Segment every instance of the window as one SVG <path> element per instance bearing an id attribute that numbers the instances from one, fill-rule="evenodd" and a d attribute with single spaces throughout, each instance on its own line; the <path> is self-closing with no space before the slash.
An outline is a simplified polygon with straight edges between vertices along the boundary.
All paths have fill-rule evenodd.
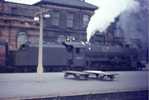
<path id="1" fill-rule="evenodd" d="M 59 24 L 60 15 L 59 12 L 53 12 L 52 17 L 52 25 L 58 26 Z"/>
<path id="2" fill-rule="evenodd" d="M 0 30 L 0 37 L 2 37 L 2 32 Z"/>
<path id="3" fill-rule="evenodd" d="M 17 7 L 12 7 L 11 10 L 12 13 L 17 13 L 18 11 Z"/>
<path id="4" fill-rule="evenodd" d="M 80 52 L 80 48 L 76 48 L 76 53 L 79 54 Z"/>
<path id="5" fill-rule="evenodd" d="M 1 3 L 3 1 L 0 1 L 0 12 L 4 11 L 5 7 L 4 9 L 4 5 L 5 4 Z"/>
<path id="6" fill-rule="evenodd" d="M 27 33 L 25 32 L 18 32 L 17 37 L 17 47 L 19 48 L 23 45 L 27 43 L 28 41 Z"/>
<path id="7" fill-rule="evenodd" d="M 68 27 L 72 28 L 73 26 L 73 21 L 74 17 L 72 13 L 71 15 L 70 12 L 67 16 L 67 22 L 66 23 L 67 27 Z"/>
<path id="8" fill-rule="evenodd" d="M 83 15 L 83 27 L 87 27 L 89 20 L 89 15 Z"/>

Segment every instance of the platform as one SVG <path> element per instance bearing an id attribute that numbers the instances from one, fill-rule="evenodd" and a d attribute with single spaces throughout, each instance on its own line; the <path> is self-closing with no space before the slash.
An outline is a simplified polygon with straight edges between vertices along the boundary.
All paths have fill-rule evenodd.
<path id="1" fill-rule="evenodd" d="M 119 74 L 117 78 L 113 81 L 103 81 L 94 79 L 86 80 L 65 79 L 64 78 L 64 73 L 45 73 L 41 76 L 40 77 L 35 73 L 27 73 L 7 74 L 0 74 L 0 100 L 11 99 L 23 99 L 42 98 L 52 97 L 61 96 L 68 96 L 79 95 L 107 93 L 121 92 L 136 91 L 148 90 L 148 71 L 129 71 L 125 72 L 115 72 Z"/>

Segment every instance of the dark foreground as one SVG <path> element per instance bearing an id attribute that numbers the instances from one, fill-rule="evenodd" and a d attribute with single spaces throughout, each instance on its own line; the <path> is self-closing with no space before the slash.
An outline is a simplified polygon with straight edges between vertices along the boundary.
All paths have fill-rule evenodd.
<path id="1" fill-rule="evenodd" d="M 0 74 L 0 100 L 6 100 L 11 99 L 15 100 L 26 99 L 33 99 L 35 100 L 41 98 L 41 100 L 147 100 L 148 92 L 148 72 L 146 71 L 128 71 L 126 72 L 116 72 L 119 74 L 114 81 L 103 81 L 94 79 L 84 80 L 68 79 L 64 79 L 64 73 L 44 73 L 43 75 L 39 76 L 35 73 L 11 74 Z"/>
<path id="2" fill-rule="evenodd" d="M 38 98 L 38 100 L 148 100 L 148 91 L 135 91 L 131 92 L 122 92 L 112 93 L 96 94 L 81 95 L 71 96 L 64 96 L 60 97 L 60 96 L 48 98 Z M 37 100 L 37 98 L 35 99 L 28 99 L 31 100 Z"/>

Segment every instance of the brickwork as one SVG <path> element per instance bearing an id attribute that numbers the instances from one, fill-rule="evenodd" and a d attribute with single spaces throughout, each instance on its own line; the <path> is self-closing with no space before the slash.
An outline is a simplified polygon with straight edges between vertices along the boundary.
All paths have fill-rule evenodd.
<path id="1" fill-rule="evenodd" d="M 93 10 L 84 9 L 72 7 L 68 7 L 64 6 L 47 4 L 31 5 L 20 4 L 16 3 L 6 2 L 0 2 L 0 36 L 1 34 L 0 40 L 4 41 L 4 42 L 8 43 L 8 47 L 10 50 L 14 50 L 18 49 L 17 44 L 17 34 L 20 32 L 24 32 L 27 34 L 29 42 L 33 44 L 38 42 L 39 28 L 39 22 L 35 22 L 33 19 L 35 16 L 36 12 L 39 12 L 41 9 L 40 5 L 41 6 L 42 6 L 47 9 L 48 9 L 51 16 L 50 18 L 46 19 L 44 19 L 44 36 L 46 37 L 45 41 L 53 41 L 55 42 L 59 36 L 59 35 L 63 35 L 65 37 L 70 36 L 74 36 L 78 41 L 85 40 L 86 38 L 86 27 L 82 27 L 82 25 L 83 15 L 85 14 L 91 17 L 92 13 L 93 15 Z M 57 11 L 60 13 L 59 24 L 58 26 L 53 26 L 51 23 L 52 17 L 53 15 L 52 14 L 56 11 Z M 66 24 L 67 17 L 69 13 L 73 13 L 74 17 L 73 24 L 74 24 L 72 28 L 67 27 Z"/>

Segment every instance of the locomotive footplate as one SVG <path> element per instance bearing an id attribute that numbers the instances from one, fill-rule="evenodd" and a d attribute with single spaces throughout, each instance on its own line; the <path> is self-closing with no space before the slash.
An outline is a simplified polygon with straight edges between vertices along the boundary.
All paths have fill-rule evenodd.
<path id="1" fill-rule="evenodd" d="M 85 72 L 75 71 L 65 71 L 64 73 L 64 77 L 67 78 L 69 77 L 67 76 L 72 76 L 77 79 L 88 79 L 89 74 Z"/>

